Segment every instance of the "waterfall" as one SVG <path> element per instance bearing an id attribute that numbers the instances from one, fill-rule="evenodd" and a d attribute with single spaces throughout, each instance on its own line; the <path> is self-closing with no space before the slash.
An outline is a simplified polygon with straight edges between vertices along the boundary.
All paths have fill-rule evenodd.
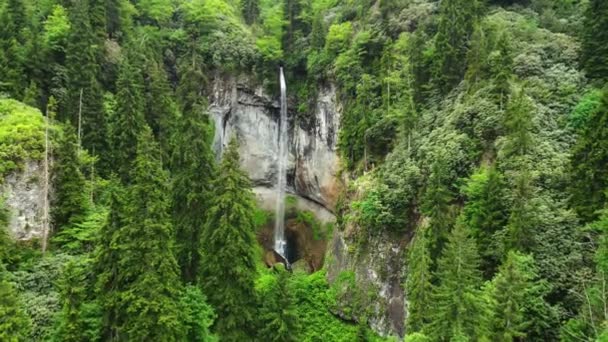
<path id="1" fill-rule="evenodd" d="M 282 66 L 280 69 L 280 90 L 281 94 L 280 103 L 280 120 L 278 134 L 278 148 L 279 150 L 277 163 L 278 167 L 276 187 L 277 194 L 276 199 L 275 221 L 274 242 L 274 250 L 286 259 L 286 244 L 284 228 L 285 204 L 286 176 L 286 165 L 288 160 L 287 139 L 287 113 L 286 84 Z"/>

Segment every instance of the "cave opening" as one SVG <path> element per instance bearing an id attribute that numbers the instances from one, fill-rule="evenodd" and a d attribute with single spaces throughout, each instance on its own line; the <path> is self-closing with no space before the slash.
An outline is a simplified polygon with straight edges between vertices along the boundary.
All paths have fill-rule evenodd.
<path id="1" fill-rule="evenodd" d="M 298 248 L 298 237 L 296 233 L 292 230 L 288 229 L 285 236 L 286 240 L 286 258 L 289 264 L 292 264 L 301 259 L 300 252 Z"/>

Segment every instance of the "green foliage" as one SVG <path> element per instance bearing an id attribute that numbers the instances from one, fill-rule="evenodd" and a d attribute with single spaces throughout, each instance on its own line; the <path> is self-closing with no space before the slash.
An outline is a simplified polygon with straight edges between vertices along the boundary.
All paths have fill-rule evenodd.
<path id="1" fill-rule="evenodd" d="M 605 1 L 599 0 L 590 0 L 586 9 L 582 35 L 582 56 L 583 64 L 590 78 L 604 80 L 608 78 L 608 47 L 608 5 Z"/>
<path id="2" fill-rule="evenodd" d="M 186 331 L 185 336 L 186 341 L 201 342 L 212 342 L 217 341 L 217 337 L 210 332 L 211 326 L 216 316 L 211 306 L 206 303 L 206 298 L 198 287 L 189 285 L 184 287 L 180 299 L 180 309 L 183 316 L 181 319 Z"/>
<path id="3" fill-rule="evenodd" d="M 432 261 L 430 253 L 429 229 L 425 227 L 419 228 L 410 244 L 407 255 L 406 262 L 410 267 L 405 284 L 405 290 L 408 295 L 408 299 L 409 303 L 407 321 L 408 331 L 417 332 L 421 331 L 429 321 L 429 314 L 432 310 L 433 300 L 431 293 L 432 289 L 432 276 L 431 271 Z M 416 340 L 412 335 L 409 339 Z"/>
<path id="4" fill-rule="evenodd" d="M 296 308 L 296 316 L 299 318 L 302 329 L 299 339 L 306 341 L 320 340 L 343 341 L 350 341 L 354 340 L 357 332 L 356 326 L 346 324 L 336 317 L 332 315 L 328 309 L 335 300 L 330 294 L 325 272 L 321 271 L 309 275 L 301 273 L 295 273 L 292 278 L 291 285 L 291 290 L 295 298 Z"/>
<path id="5" fill-rule="evenodd" d="M 462 193 L 466 196 L 467 201 L 462 211 L 463 219 L 471 230 L 472 236 L 476 238 L 478 247 L 482 258 L 482 269 L 486 277 L 490 276 L 496 269 L 502 256 L 498 252 L 502 248 L 496 243 L 500 240 L 497 239 L 498 232 L 505 226 L 507 219 L 507 209 L 503 203 L 505 199 L 504 186 L 505 186 L 503 176 L 494 168 L 485 167 L 480 169 L 477 173 L 473 174 L 462 189 Z"/>
<path id="6" fill-rule="evenodd" d="M 289 288 L 289 272 L 282 267 L 280 263 L 275 266 L 275 274 L 266 274 L 261 276 L 256 282 L 256 291 L 262 304 L 260 311 L 260 316 L 262 327 L 258 333 L 258 338 L 267 341 L 298 341 L 299 326 L 295 308 L 295 297 L 293 293 Z"/>
<path id="7" fill-rule="evenodd" d="M 475 241 L 470 235 L 469 229 L 460 218 L 449 237 L 443 253 L 439 259 L 436 276 L 440 283 L 433 290 L 433 304 L 430 314 L 430 325 L 423 331 L 435 340 L 479 340 L 487 336 L 488 323 L 487 325 L 488 309 L 480 289 L 482 282 L 481 273 L 479 269 L 480 259 L 477 250 Z"/>
<path id="8" fill-rule="evenodd" d="M 541 328 L 543 332 L 548 328 L 545 324 L 555 319 L 555 311 L 543 300 L 548 291 L 547 284 L 539 278 L 534 261 L 531 256 L 511 251 L 507 256 L 499 271 L 486 289 L 489 293 L 491 309 L 493 311 L 491 329 L 493 341 L 513 341 L 524 338 L 536 339 L 542 336 L 535 336 L 535 329 Z"/>
<path id="9" fill-rule="evenodd" d="M 608 88 L 603 93 L 600 106 L 590 114 L 585 125 L 580 132 L 580 136 L 572 152 L 572 202 L 578 213 L 582 219 L 588 222 L 597 218 L 597 211 L 603 208 L 606 202 L 606 196 L 604 191 L 608 186 L 608 177 L 604 171 L 608 165 Z"/>
<path id="10" fill-rule="evenodd" d="M 16 290 L 8 278 L 8 273 L 0 261 L 0 339 L 9 342 L 14 342 L 27 341 L 29 332 L 31 328 L 31 323 L 29 318 L 22 309 L 23 306 Z"/>
<path id="11" fill-rule="evenodd" d="M 283 28 L 286 23 L 283 19 L 284 15 L 284 7 L 282 3 L 268 0 L 261 0 L 260 6 L 261 8 L 260 19 L 261 23 L 260 28 L 261 33 L 256 40 L 256 46 L 264 62 L 275 63 L 283 57 L 283 49 L 281 41 L 283 34 Z M 251 0 L 246 1 L 251 2 Z"/>
<path id="12" fill-rule="evenodd" d="M 44 152 L 44 119 L 38 110 L 13 100 L 4 100 L 0 99 L 0 179 L 12 171 L 19 170 L 23 165 L 26 160 L 40 160 Z"/>
<path id="13" fill-rule="evenodd" d="M 182 278 L 187 282 L 194 282 L 199 272 L 201 232 L 205 223 L 207 211 L 210 205 L 212 193 L 212 182 L 216 175 L 215 157 L 211 149 L 213 130 L 206 109 L 207 105 L 198 92 L 197 80 L 201 76 L 195 71 L 189 71 L 183 76 L 180 86 L 180 91 L 182 95 L 182 116 L 172 141 L 174 146 L 170 165 L 173 172 L 173 214 L 176 234 L 177 250 L 176 256 L 181 269 Z"/>
<path id="14" fill-rule="evenodd" d="M 111 123 L 111 128 L 113 152 L 113 165 L 117 171 L 123 182 L 127 182 L 136 154 L 137 142 L 138 137 L 144 130 L 145 125 L 142 93 L 143 81 L 140 70 L 135 67 L 129 59 L 124 59 L 121 64 L 119 76 L 117 82 L 116 112 Z"/>
<path id="15" fill-rule="evenodd" d="M 436 87 L 441 91 L 446 93 L 459 83 L 464 75 L 465 71 L 465 63 L 461 63 L 466 57 L 470 38 L 473 32 L 474 25 L 478 18 L 480 9 L 477 0 L 448 0 L 440 2 L 438 30 L 435 40 L 435 54 L 433 76 Z"/>
<path id="16" fill-rule="evenodd" d="M 44 32 L 43 41 L 44 45 L 52 51 L 62 51 L 66 47 L 71 28 L 70 23 L 66 9 L 60 5 L 55 5 L 52 12 L 44 22 Z"/>
<path id="17" fill-rule="evenodd" d="M 99 340 L 101 325 L 101 307 L 97 302 L 89 298 L 91 281 L 87 278 L 91 276 L 88 272 L 89 268 L 89 259 L 78 259 L 69 261 L 64 267 L 61 278 L 58 283 L 58 287 L 62 305 L 62 309 L 57 318 L 54 336 L 54 341 L 95 341 Z"/>
<path id="18" fill-rule="evenodd" d="M 97 263 L 101 273 L 99 277 L 105 316 L 104 328 L 112 335 L 119 334 L 130 340 L 153 340 L 176 341 L 181 339 L 184 333 L 180 316 L 179 302 L 180 290 L 178 274 L 178 266 L 173 254 L 172 238 L 174 233 L 169 214 L 169 206 L 168 177 L 160 162 L 158 145 L 153 141 L 150 129 L 146 127 L 139 136 L 137 144 L 137 154 L 131 174 L 133 183 L 128 190 L 128 202 L 121 202 L 124 207 L 116 208 L 111 205 L 111 211 L 121 210 L 121 214 L 111 212 L 108 222 L 110 229 L 103 229 L 101 233 L 102 242 L 98 256 Z M 107 257 L 114 263 L 106 264 Z M 110 241 L 109 246 L 102 241 Z M 120 245 L 114 242 L 121 241 Z"/>
<path id="19" fill-rule="evenodd" d="M 54 184 L 55 195 L 52 205 L 53 209 L 51 213 L 54 230 L 58 232 L 66 229 L 68 225 L 74 225 L 82 222 L 86 213 L 87 209 L 90 204 L 87 194 L 84 190 L 86 188 L 84 176 L 81 171 L 81 164 L 79 158 L 79 150 L 77 138 L 73 128 L 69 125 L 63 126 L 63 135 L 58 142 L 58 147 L 53 154 L 55 161 L 53 164 Z"/>
<path id="20" fill-rule="evenodd" d="M 256 275 L 255 227 L 253 217 L 255 209 L 254 199 L 248 177 L 240 168 L 237 140 L 232 139 L 223 156 L 214 185 L 213 197 L 208 211 L 207 220 L 201 235 L 201 257 L 200 280 L 210 303 L 216 311 L 218 318 L 214 325 L 214 329 L 222 339 L 235 340 L 252 338 L 255 334 L 253 323 L 255 319 L 255 298 L 254 283 Z"/>

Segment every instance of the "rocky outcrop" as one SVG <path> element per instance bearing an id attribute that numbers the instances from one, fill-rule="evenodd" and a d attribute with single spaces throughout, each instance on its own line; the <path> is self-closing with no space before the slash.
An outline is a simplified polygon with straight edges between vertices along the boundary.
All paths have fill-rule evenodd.
<path id="1" fill-rule="evenodd" d="M 351 227 L 344 231 L 335 230 L 333 238 L 328 247 L 328 280 L 333 284 L 345 271 L 354 273 L 355 287 L 343 289 L 347 294 L 338 300 L 336 314 L 348 320 L 360 321 L 363 315 L 372 329 L 382 336 L 396 335 L 402 337 L 405 331 L 406 299 L 402 285 L 405 271 L 403 252 L 406 241 L 380 233 L 370 237 L 363 243 L 350 236 L 354 233 Z M 352 308 L 353 301 L 357 296 L 362 297 L 356 299 L 359 308 Z M 352 312 L 351 318 L 344 312 Z"/>
<path id="2" fill-rule="evenodd" d="M 279 114 L 278 94 L 268 94 L 266 90 L 247 77 L 230 77 L 216 76 L 212 82 L 209 111 L 215 124 L 214 150 L 219 157 L 231 136 L 237 136 L 240 143 L 241 162 L 255 186 L 256 193 L 265 189 L 272 189 L 276 182 L 277 170 Z M 312 117 L 306 122 L 296 119 L 293 102 L 288 104 L 289 150 L 289 159 L 287 171 L 288 192 L 317 203 L 332 212 L 338 195 L 336 177 L 338 169 L 338 160 L 336 148 L 340 111 L 337 105 L 335 87 L 327 86 L 320 89 Z M 272 201 L 273 192 L 264 192 L 264 201 Z"/>
<path id="3" fill-rule="evenodd" d="M 6 177 L 2 186 L 2 193 L 5 198 L 5 202 L 9 212 L 9 231 L 14 238 L 18 240 L 29 240 L 41 238 L 43 234 L 43 221 L 44 179 L 43 168 L 40 162 L 32 161 L 28 161 L 24 163 L 22 170 L 13 172 Z"/>

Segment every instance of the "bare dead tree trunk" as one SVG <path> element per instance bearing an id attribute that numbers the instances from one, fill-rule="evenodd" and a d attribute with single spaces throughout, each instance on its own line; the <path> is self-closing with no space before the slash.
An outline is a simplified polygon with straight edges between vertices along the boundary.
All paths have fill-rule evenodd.
<path id="1" fill-rule="evenodd" d="M 81 147 L 82 143 L 81 137 L 82 131 L 82 102 L 83 92 L 83 88 L 81 88 L 80 91 L 79 102 L 78 121 L 78 151 L 80 152 Z"/>
<path id="2" fill-rule="evenodd" d="M 46 252 L 49 232 L 50 228 L 49 227 L 49 130 L 50 120 L 49 113 L 47 110 L 47 116 L 45 122 L 45 144 L 44 167 L 44 179 L 43 190 L 44 194 L 43 203 L 43 229 L 42 246 L 41 246 L 43 255 Z"/>

